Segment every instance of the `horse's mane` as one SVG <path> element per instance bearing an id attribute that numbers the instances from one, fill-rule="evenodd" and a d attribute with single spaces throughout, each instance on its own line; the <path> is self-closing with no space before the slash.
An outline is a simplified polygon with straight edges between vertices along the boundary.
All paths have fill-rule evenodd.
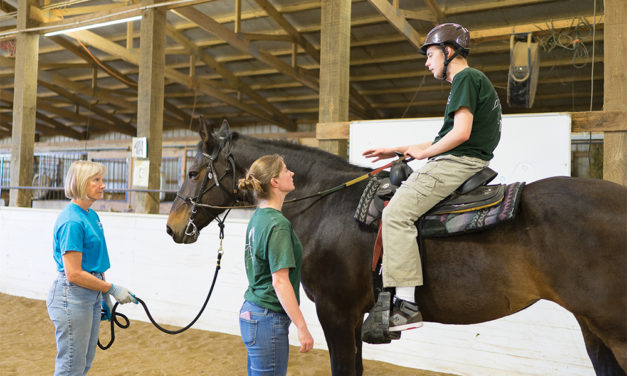
<path id="1" fill-rule="evenodd" d="M 274 149 L 278 149 L 283 156 L 290 159 L 294 163 L 302 162 L 309 163 L 315 162 L 324 165 L 326 170 L 330 170 L 353 173 L 358 172 L 366 172 L 371 170 L 348 163 L 345 159 L 341 157 L 314 147 L 307 146 L 284 140 L 268 139 L 259 139 L 241 134 L 237 132 L 232 132 L 232 141 L 240 139 L 248 145 L 254 145 L 265 150 Z"/>

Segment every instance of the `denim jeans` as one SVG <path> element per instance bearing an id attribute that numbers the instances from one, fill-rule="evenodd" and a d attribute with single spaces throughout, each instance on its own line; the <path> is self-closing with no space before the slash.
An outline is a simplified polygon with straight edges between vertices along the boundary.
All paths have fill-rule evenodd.
<path id="1" fill-rule="evenodd" d="M 240 328 L 242 340 L 247 348 L 247 366 L 248 376 L 281 376 L 286 375 L 289 355 L 289 326 L 291 321 L 286 314 L 274 312 L 245 300 L 240 311 Z"/>
<path id="2" fill-rule="evenodd" d="M 68 281 L 64 272 L 59 272 L 57 279 L 52 283 L 46 303 L 49 315 L 55 327 L 55 333 L 57 348 L 54 376 L 86 376 L 90 368 L 96 352 L 100 322 L 100 314 L 102 294 L 98 291 L 84 288 Z M 102 280 L 102 273 L 91 273 Z"/>

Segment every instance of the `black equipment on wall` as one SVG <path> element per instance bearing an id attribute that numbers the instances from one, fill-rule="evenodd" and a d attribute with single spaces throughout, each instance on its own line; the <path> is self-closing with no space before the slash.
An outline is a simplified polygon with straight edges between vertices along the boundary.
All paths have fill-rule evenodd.
<path id="1" fill-rule="evenodd" d="M 525 35 L 523 34 L 512 35 L 510 39 L 510 65 L 508 78 L 507 103 L 513 107 L 520 107 L 531 108 L 533 105 L 537 84 L 539 69 L 539 59 L 538 42 L 532 42 L 532 35 L 530 33 Z"/>

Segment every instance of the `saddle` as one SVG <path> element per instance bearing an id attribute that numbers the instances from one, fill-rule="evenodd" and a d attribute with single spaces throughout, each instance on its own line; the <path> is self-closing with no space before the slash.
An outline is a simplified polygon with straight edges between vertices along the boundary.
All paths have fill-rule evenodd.
<path id="1" fill-rule="evenodd" d="M 519 182 L 507 185 L 486 185 L 498 175 L 495 171 L 486 167 L 468 179 L 452 194 L 436 205 L 416 222 L 419 238 L 444 237 L 485 230 L 513 218 L 516 213 L 524 184 Z M 408 166 L 390 172 L 390 176 L 381 178 L 373 177 L 368 183 L 361 197 L 354 217 L 357 221 L 370 228 L 378 228 L 378 234 L 373 257 L 373 271 L 382 253 L 380 220 L 383 209 L 394 194 L 397 188 L 408 176 L 411 170 Z"/>

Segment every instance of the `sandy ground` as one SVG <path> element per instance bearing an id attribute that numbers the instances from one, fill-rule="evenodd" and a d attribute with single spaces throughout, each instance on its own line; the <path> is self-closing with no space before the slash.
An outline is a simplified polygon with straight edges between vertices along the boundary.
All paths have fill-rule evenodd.
<path id="1" fill-rule="evenodd" d="M 153 376 L 172 375 L 246 375 L 246 350 L 238 336 L 192 329 L 174 336 L 159 332 L 150 324 L 133 320 L 129 329 L 123 330 L 117 329 L 115 343 L 106 351 L 98 350 L 90 375 L 124 376 L 131 375 Z M 0 294 L 0 376 L 11 376 L 52 375 L 56 350 L 53 325 L 49 319 L 44 301 Z M 322 350 L 313 350 L 306 354 L 298 354 L 298 348 L 291 346 L 288 376 L 330 376 L 329 352 Z M 364 360 L 365 375 L 424 376 L 440 376 L 444 374 L 395 366 L 388 363 Z M 101 338 L 109 339 L 108 326 L 101 325 Z"/>

